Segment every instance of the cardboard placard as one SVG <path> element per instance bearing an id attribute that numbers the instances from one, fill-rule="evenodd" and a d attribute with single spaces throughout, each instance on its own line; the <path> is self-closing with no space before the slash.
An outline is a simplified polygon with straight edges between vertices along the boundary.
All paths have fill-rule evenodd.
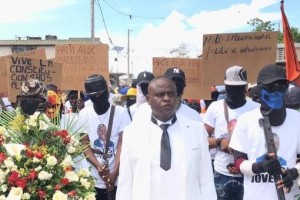
<path id="1" fill-rule="evenodd" d="M 61 79 L 62 67 L 60 63 L 54 62 L 49 60 L 39 59 L 24 57 L 14 56 L 10 56 L 8 64 L 9 68 L 8 69 L 8 96 L 11 102 L 16 102 L 16 97 L 20 92 L 22 83 L 29 79 L 37 79 L 46 84 L 55 84 L 59 89 L 61 85 Z"/>
<path id="2" fill-rule="evenodd" d="M 278 36 L 278 32 L 250 32 L 246 33 L 237 33 L 215 34 L 208 34 L 203 36 L 203 73 L 202 86 L 224 85 L 224 76 L 226 69 L 234 65 L 238 65 L 243 67 L 247 70 L 248 82 L 251 83 L 256 83 L 258 72 L 266 65 L 276 63 L 276 57 Z"/>
<path id="3" fill-rule="evenodd" d="M 202 59 L 179 58 L 164 58 L 154 57 L 153 60 L 153 72 L 154 76 L 156 76 L 163 75 L 167 69 L 173 67 L 177 67 L 183 70 L 185 74 L 186 84 L 186 88 L 185 86 L 183 98 L 192 99 L 199 99 L 201 98 L 201 94 L 199 88 L 201 88 L 201 83 L 202 75 L 201 77 L 202 67 Z"/>
<path id="4" fill-rule="evenodd" d="M 55 61 L 59 62 L 63 64 L 62 69 L 62 84 L 60 89 L 65 90 L 80 90 L 84 91 L 84 82 L 90 74 L 100 74 L 104 76 L 109 85 L 109 78 L 108 55 L 108 45 L 100 44 L 65 44 L 63 45 L 56 45 L 55 50 Z"/>
<path id="5" fill-rule="evenodd" d="M 0 79 L 2 83 L 1 85 L 0 83 L 0 97 L 8 97 L 8 73 L 7 75 L 8 63 L 11 55 L 12 56 L 16 56 L 32 58 L 45 59 L 46 59 L 46 53 L 45 48 L 38 48 L 38 49 L 26 51 L 18 53 L 12 54 L 6 56 L 0 57 Z"/>
<path id="6" fill-rule="evenodd" d="M 5 57 L 0 57 L 0 78 L 1 82 L 0 87 L 0 98 L 5 97 L 9 96 L 8 95 L 8 90 L 7 92 L 8 87 L 7 70 L 7 65 L 6 61 L 7 61 Z"/>

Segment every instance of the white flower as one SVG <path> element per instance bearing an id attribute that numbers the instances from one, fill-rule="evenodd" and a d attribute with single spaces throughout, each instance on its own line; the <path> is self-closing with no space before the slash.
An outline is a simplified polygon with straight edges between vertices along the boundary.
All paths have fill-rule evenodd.
<path id="1" fill-rule="evenodd" d="M 57 164 L 57 160 L 55 156 L 51 156 L 47 157 L 46 161 L 47 159 L 47 165 L 50 166 L 55 166 Z"/>
<path id="2" fill-rule="evenodd" d="M 4 184 L 5 178 L 5 172 L 4 171 L 0 169 L 0 186 L 3 182 Z"/>
<path id="3" fill-rule="evenodd" d="M 30 194 L 28 193 L 24 193 L 21 198 L 23 200 L 30 199 Z"/>
<path id="4" fill-rule="evenodd" d="M 4 126 L 0 126 L 0 135 L 6 135 L 7 131 L 6 133 L 6 128 Z"/>
<path id="5" fill-rule="evenodd" d="M 0 188 L 3 193 L 7 191 L 8 187 L 6 184 L 2 184 Z"/>
<path id="6" fill-rule="evenodd" d="M 42 166 L 39 166 L 34 169 L 36 172 L 40 172 L 38 171 L 42 170 Z"/>
<path id="7" fill-rule="evenodd" d="M 50 126 L 46 123 L 44 122 L 46 121 L 41 121 L 43 120 L 39 121 L 39 130 L 45 130 Z"/>
<path id="8" fill-rule="evenodd" d="M 73 167 L 74 165 L 74 164 L 70 155 L 67 155 L 63 161 L 62 161 L 60 165 L 64 167 Z"/>
<path id="9" fill-rule="evenodd" d="M 6 197 L 4 195 L 0 195 L 0 200 L 6 200 Z"/>
<path id="10" fill-rule="evenodd" d="M 40 159 L 36 157 L 33 157 L 33 158 L 32 162 L 35 163 L 40 163 Z"/>
<path id="11" fill-rule="evenodd" d="M 85 198 L 85 200 L 96 200 L 95 193 L 89 193 Z"/>
<path id="12" fill-rule="evenodd" d="M 82 168 L 84 169 L 80 169 L 77 174 L 78 174 L 79 177 L 86 177 L 91 175 L 90 171 L 86 169 Z"/>
<path id="13" fill-rule="evenodd" d="M 21 200 L 22 194 L 23 196 L 23 191 L 21 187 L 12 187 L 7 197 L 7 200 Z"/>
<path id="14" fill-rule="evenodd" d="M 52 200 L 67 200 L 68 198 L 67 194 L 62 193 L 61 191 L 57 190 L 54 195 L 53 194 Z"/>
<path id="15" fill-rule="evenodd" d="M 77 139 L 73 136 L 72 135 L 70 142 L 74 147 L 77 147 L 80 143 L 78 139 Z"/>
<path id="16" fill-rule="evenodd" d="M 79 178 L 75 172 L 73 171 L 68 171 L 65 173 L 65 177 L 63 178 L 67 178 L 69 181 L 70 182 L 76 182 L 80 179 Z"/>
<path id="17" fill-rule="evenodd" d="M 4 163 L 7 168 L 11 170 L 17 169 L 17 167 L 14 163 L 11 157 L 8 157 L 8 158 L 4 160 Z"/>
<path id="18" fill-rule="evenodd" d="M 91 185 L 92 184 L 88 181 L 89 180 L 85 178 L 81 178 L 80 181 L 81 185 L 84 187 L 86 188 L 84 189 L 88 189 Z"/>
<path id="19" fill-rule="evenodd" d="M 67 149 L 68 153 L 72 154 L 73 153 L 76 151 L 76 150 L 77 149 L 72 146 L 68 146 Z"/>
<path id="20" fill-rule="evenodd" d="M 53 174 L 49 173 L 45 171 L 41 171 L 40 173 L 39 171 L 38 178 L 41 180 L 48 180 L 52 178 Z"/>
<path id="21" fill-rule="evenodd" d="M 3 144 L 3 145 L 5 148 L 8 154 L 11 156 L 19 155 L 21 152 L 21 151 L 25 149 L 25 145 L 20 144 L 16 144 L 12 143 L 10 144 Z"/>

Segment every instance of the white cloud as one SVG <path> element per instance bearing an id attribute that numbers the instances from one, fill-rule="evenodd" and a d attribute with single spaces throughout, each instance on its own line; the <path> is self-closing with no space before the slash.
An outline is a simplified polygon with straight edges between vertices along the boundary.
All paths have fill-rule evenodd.
<path id="1" fill-rule="evenodd" d="M 223 9 L 211 11 L 202 11 L 189 17 L 174 10 L 160 25 L 156 26 L 150 23 L 146 24 L 145 25 L 135 38 L 131 38 L 131 48 L 135 49 L 131 57 L 134 66 L 132 67 L 135 74 L 144 69 L 139 68 L 144 65 L 146 70 L 152 70 L 152 57 L 159 56 L 159 57 L 166 56 L 170 56 L 170 50 L 177 47 L 181 44 L 188 44 L 193 50 L 191 56 L 195 57 L 202 52 L 202 42 L 203 34 L 216 33 L 237 32 L 242 29 L 244 30 L 248 28 L 249 32 L 252 28 L 246 23 L 251 19 L 257 17 L 265 21 L 275 21 L 280 19 L 280 13 L 278 8 L 278 12 L 262 12 L 262 9 L 275 4 L 278 4 L 278 0 L 252 0 L 251 4 L 235 4 Z M 127 42 L 127 38 L 123 37 L 123 40 Z"/>
<path id="2" fill-rule="evenodd" d="M 24 23 L 40 21 L 44 21 L 50 17 L 50 16 L 45 15 L 45 12 L 57 9 L 58 8 L 69 5 L 75 3 L 76 0 L 7 0 L 3 2 L 1 2 L 0 11 L 0 23 Z"/>

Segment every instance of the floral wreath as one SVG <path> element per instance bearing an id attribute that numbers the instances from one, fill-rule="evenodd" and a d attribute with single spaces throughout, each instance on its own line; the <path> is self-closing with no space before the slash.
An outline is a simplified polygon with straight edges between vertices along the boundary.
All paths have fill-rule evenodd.
<path id="1" fill-rule="evenodd" d="M 82 154 L 86 147 L 80 144 L 80 131 L 61 130 L 59 126 L 52 124 L 46 114 L 37 112 L 27 118 L 21 114 L 20 110 L 16 108 L 16 111 L 10 112 L 2 112 L 0 116 L 0 200 L 5 199 L 12 199 L 16 200 L 23 199 L 46 199 L 65 200 L 70 199 L 91 200 L 95 200 L 94 179 L 91 175 L 89 169 L 81 169 L 75 170 L 73 159 Z M 71 127 L 74 122 L 66 127 Z"/>

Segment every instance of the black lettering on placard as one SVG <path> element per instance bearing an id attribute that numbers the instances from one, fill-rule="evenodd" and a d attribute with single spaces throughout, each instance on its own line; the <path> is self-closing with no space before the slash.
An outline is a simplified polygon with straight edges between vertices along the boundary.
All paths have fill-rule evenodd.
<path id="1" fill-rule="evenodd" d="M 157 67 L 160 66 L 170 66 L 168 64 L 168 60 L 166 59 L 153 59 L 153 66 Z"/>
<path id="2" fill-rule="evenodd" d="M 51 61 L 39 59 L 37 63 L 35 60 L 35 64 L 31 58 L 21 57 L 11 57 L 12 61 L 12 64 L 9 69 L 10 73 L 10 77 L 9 77 L 11 81 L 10 87 L 14 89 L 20 89 L 22 82 L 23 82 L 29 79 L 37 79 L 43 82 L 50 82 L 53 80 L 52 76 L 54 76 L 56 72 L 52 69 L 53 67 L 53 62 Z"/>

